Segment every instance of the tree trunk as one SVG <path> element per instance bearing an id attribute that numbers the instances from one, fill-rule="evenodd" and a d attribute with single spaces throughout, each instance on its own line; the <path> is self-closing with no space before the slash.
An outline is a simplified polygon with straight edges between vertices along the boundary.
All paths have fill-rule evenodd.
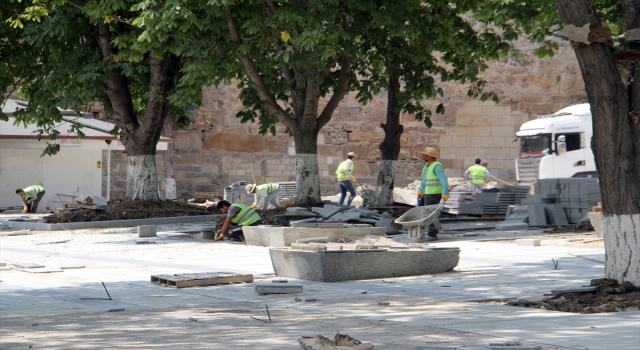
<path id="1" fill-rule="evenodd" d="M 389 77 L 388 98 L 386 120 L 386 124 L 380 124 L 385 133 L 385 138 L 379 147 L 382 158 L 380 162 L 376 191 L 375 206 L 390 206 L 393 202 L 393 196 L 394 180 L 397 167 L 397 160 L 400 150 L 400 137 L 403 132 L 403 127 L 400 123 L 400 109 L 398 105 L 397 97 L 396 93 L 400 87 L 399 81 L 392 68 L 388 67 Z"/>
<path id="2" fill-rule="evenodd" d="M 164 154 L 165 184 L 165 199 L 176 199 L 175 190 L 175 175 L 174 152 L 174 145 L 172 142 L 167 144 L 167 149 Z M 173 138 L 174 124 L 172 118 L 166 118 L 163 129 L 163 133 L 165 137 Z"/>
<path id="3" fill-rule="evenodd" d="M 320 203 L 320 190 L 319 171 L 317 153 L 317 138 L 319 130 L 314 130 L 307 128 L 304 129 L 300 128 L 294 135 L 294 140 L 296 152 L 296 204 L 306 206 L 312 206 Z"/>
<path id="4" fill-rule="evenodd" d="M 594 42 L 589 45 L 579 44 L 575 49 L 576 55 L 585 83 L 588 99 L 591 106 L 594 133 L 592 143 L 597 169 L 599 175 L 603 206 L 606 259 L 605 273 L 607 278 L 615 279 L 619 282 L 629 281 L 635 285 L 640 287 L 640 182 L 638 178 L 640 171 L 640 125 L 634 117 L 640 115 L 637 93 L 640 81 L 631 77 L 625 74 L 620 74 L 611 48 L 604 44 Z M 557 0 L 563 24 L 572 24 L 578 27 L 589 24 L 592 29 L 601 26 L 597 13 L 590 0 Z M 633 11 L 634 7 L 627 7 L 624 11 Z"/>

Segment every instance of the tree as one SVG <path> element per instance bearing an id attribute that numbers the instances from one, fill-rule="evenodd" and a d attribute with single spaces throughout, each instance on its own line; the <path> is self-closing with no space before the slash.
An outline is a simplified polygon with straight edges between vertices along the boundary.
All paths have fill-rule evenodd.
<path id="1" fill-rule="evenodd" d="M 202 86 L 207 82 L 189 73 L 189 59 L 194 53 L 203 54 L 191 40 L 167 35 L 166 22 L 182 24 L 178 29 L 171 28 L 172 33 L 185 33 L 196 21 L 195 15 L 181 12 L 182 18 L 175 18 L 175 8 L 180 6 L 180 1 L 168 1 L 158 5 L 148 2 L 137 4 L 130 0 L 108 1 L 34 1 L 30 4 L 12 0 L 0 10 L 5 22 L 1 28 L 3 53 L 0 57 L 0 65 L 4 68 L 0 74 L 0 89 L 5 90 L 12 86 L 29 101 L 28 106 L 14 114 L 17 123 L 35 123 L 54 140 L 57 132 L 50 127 L 62 118 L 58 108 L 81 110 L 83 105 L 97 101 L 102 102 L 107 120 L 114 123 L 128 156 L 126 201 L 159 201 L 157 173 L 155 161 L 156 146 L 168 114 L 181 116 L 179 107 L 199 101 Z M 161 6 L 163 16 L 154 18 L 137 18 L 141 7 Z M 53 143 L 45 150 L 45 154 L 54 155 L 60 147 Z M 147 29 L 154 28 L 154 37 Z"/>
<path id="2" fill-rule="evenodd" d="M 468 93 L 469 97 L 478 97 L 483 101 L 490 98 L 497 102 L 495 94 L 484 91 L 485 81 L 478 77 L 487 67 L 485 59 L 497 59 L 508 52 L 509 46 L 496 35 L 475 31 L 465 15 L 479 3 L 475 1 L 455 1 L 453 7 L 451 1 L 407 2 L 403 6 L 387 5 L 374 15 L 374 24 L 363 35 L 364 39 L 359 47 L 364 58 L 356 68 L 360 81 L 357 98 L 364 105 L 384 88 L 387 95 L 386 123 L 380 124 L 385 133 L 385 139 L 380 145 L 381 154 L 376 193 L 376 205 L 391 205 L 397 160 L 400 150 L 400 137 L 403 131 L 400 121 L 400 113 L 407 113 L 424 122 L 430 129 L 432 111 L 423 107 L 424 99 L 436 99 L 444 96 L 444 91 L 437 87 L 437 82 L 454 81 L 471 83 Z M 440 103 L 436 108 L 436 113 L 444 113 L 444 104 Z"/>
<path id="3" fill-rule="evenodd" d="M 233 3 L 225 1 L 211 0 L 211 11 L 219 14 L 226 21 L 229 38 L 233 45 L 233 56 L 241 65 L 243 73 L 237 75 L 241 92 L 240 97 L 246 109 L 237 114 L 243 122 L 259 120 L 261 133 L 271 132 L 275 135 L 275 123 L 281 122 L 295 141 L 296 161 L 296 200 L 298 204 L 311 205 L 320 202 L 320 187 L 317 156 L 317 138 L 320 130 L 331 118 L 339 103 L 350 90 L 350 86 L 355 81 L 352 68 L 355 57 L 356 33 L 367 24 L 367 12 L 371 11 L 373 4 L 361 1 L 339 2 L 327 0 L 310 2 L 302 0 L 283 2 L 261 1 L 256 2 L 240 1 Z M 326 104 L 321 108 L 320 99 L 330 95 Z"/>
<path id="4" fill-rule="evenodd" d="M 640 171 L 640 4 L 634 0 L 611 1 L 571 0 L 557 0 L 557 8 L 552 1 L 534 1 L 527 10 L 512 2 L 497 1 L 486 7 L 492 9 L 481 14 L 482 20 L 497 20 L 490 12 L 499 13 L 503 18 L 497 21 L 501 29 L 513 36 L 533 34 L 539 40 L 562 25 L 564 36 L 571 40 L 584 79 L 588 100 L 591 106 L 594 136 L 591 141 L 597 168 L 602 196 L 602 210 L 604 217 L 604 235 L 606 255 L 605 275 L 620 282 L 628 281 L 640 287 L 640 183 L 638 175 Z M 615 38 L 607 25 L 626 31 L 625 36 L 631 41 L 620 41 L 617 46 L 613 46 Z"/>

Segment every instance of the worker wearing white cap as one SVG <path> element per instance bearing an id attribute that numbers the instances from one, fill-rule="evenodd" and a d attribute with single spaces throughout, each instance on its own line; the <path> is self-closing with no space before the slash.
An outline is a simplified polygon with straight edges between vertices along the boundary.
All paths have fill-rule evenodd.
<path id="1" fill-rule="evenodd" d="M 346 195 L 347 190 L 350 194 L 350 195 L 347 201 L 347 206 L 350 206 L 352 202 L 356 195 L 356 192 L 352 182 L 357 182 L 357 180 L 352 174 L 354 166 L 353 159 L 358 158 L 354 152 L 349 152 L 347 156 L 348 159 L 340 163 L 335 173 L 339 182 L 339 185 L 341 194 L 339 204 L 343 205 Z"/>
<path id="2" fill-rule="evenodd" d="M 448 180 L 444 172 L 443 166 L 437 159 L 439 155 L 438 150 L 432 147 L 426 147 L 425 151 L 420 152 L 423 160 L 427 162 L 423 168 L 421 178 L 421 183 L 418 192 L 418 206 L 432 205 L 440 203 L 442 198 L 446 201 L 450 198 L 449 191 Z M 427 230 L 427 234 L 426 241 L 433 241 L 437 240 L 437 230 L 432 223 Z"/>
<path id="3" fill-rule="evenodd" d="M 278 196 L 282 190 L 279 184 L 275 183 L 269 183 L 256 186 L 256 184 L 250 184 L 246 186 L 246 190 L 248 194 L 254 194 L 254 202 L 250 208 L 256 209 L 261 197 L 265 197 L 264 201 L 263 210 L 267 210 L 270 203 L 276 208 L 280 207 L 278 200 Z"/>

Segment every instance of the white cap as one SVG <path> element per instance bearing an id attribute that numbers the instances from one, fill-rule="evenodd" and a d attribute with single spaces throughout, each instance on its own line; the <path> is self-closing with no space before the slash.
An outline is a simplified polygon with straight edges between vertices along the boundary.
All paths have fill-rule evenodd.
<path id="1" fill-rule="evenodd" d="M 252 193 L 253 189 L 254 190 L 256 186 L 255 184 L 249 184 L 245 187 L 247 192 L 248 193 Z"/>
<path id="2" fill-rule="evenodd" d="M 355 153 L 354 152 L 350 152 L 346 155 L 349 157 L 357 157 Z"/>

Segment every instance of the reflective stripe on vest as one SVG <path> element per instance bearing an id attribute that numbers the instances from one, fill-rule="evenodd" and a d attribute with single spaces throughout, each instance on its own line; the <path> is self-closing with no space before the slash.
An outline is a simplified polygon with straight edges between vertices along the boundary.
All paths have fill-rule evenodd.
<path id="1" fill-rule="evenodd" d="M 424 194 L 439 194 L 443 193 L 443 188 L 441 183 L 434 171 L 436 166 L 438 165 L 442 166 L 441 162 L 435 161 L 427 168 L 427 175 L 425 183 L 425 189 Z M 425 169 L 423 167 L 423 175 Z"/>
<path id="2" fill-rule="evenodd" d="M 232 204 L 231 207 L 237 207 L 241 209 L 239 213 L 235 217 L 231 219 L 231 222 L 240 226 L 248 226 L 252 224 L 261 219 L 258 213 L 253 209 L 249 206 L 242 204 Z"/>
<path id="3" fill-rule="evenodd" d="M 484 184 L 485 180 L 486 170 L 486 168 L 480 165 L 474 165 L 469 169 L 470 171 L 470 179 L 471 183 L 476 184 Z"/>
<path id="4" fill-rule="evenodd" d="M 266 184 L 260 185 L 256 187 L 256 193 L 263 189 L 268 193 L 270 193 L 274 191 L 277 187 L 278 185 L 275 183 L 270 183 Z"/>
<path id="5" fill-rule="evenodd" d="M 343 171 L 344 167 L 344 165 L 350 160 L 346 160 L 342 162 L 341 162 L 338 167 L 336 171 L 336 173 L 338 180 L 346 180 L 350 179 L 350 176 Z M 349 172 L 353 172 L 353 167 L 354 169 L 353 162 L 349 168 Z"/>
<path id="6" fill-rule="evenodd" d="M 27 200 L 31 198 L 32 199 L 28 194 L 29 192 L 33 192 L 36 196 L 40 193 L 44 191 L 44 189 L 42 186 L 34 185 L 35 186 L 30 186 L 22 190 L 26 193 L 25 194 L 24 196 L 21 196 Z"/>

